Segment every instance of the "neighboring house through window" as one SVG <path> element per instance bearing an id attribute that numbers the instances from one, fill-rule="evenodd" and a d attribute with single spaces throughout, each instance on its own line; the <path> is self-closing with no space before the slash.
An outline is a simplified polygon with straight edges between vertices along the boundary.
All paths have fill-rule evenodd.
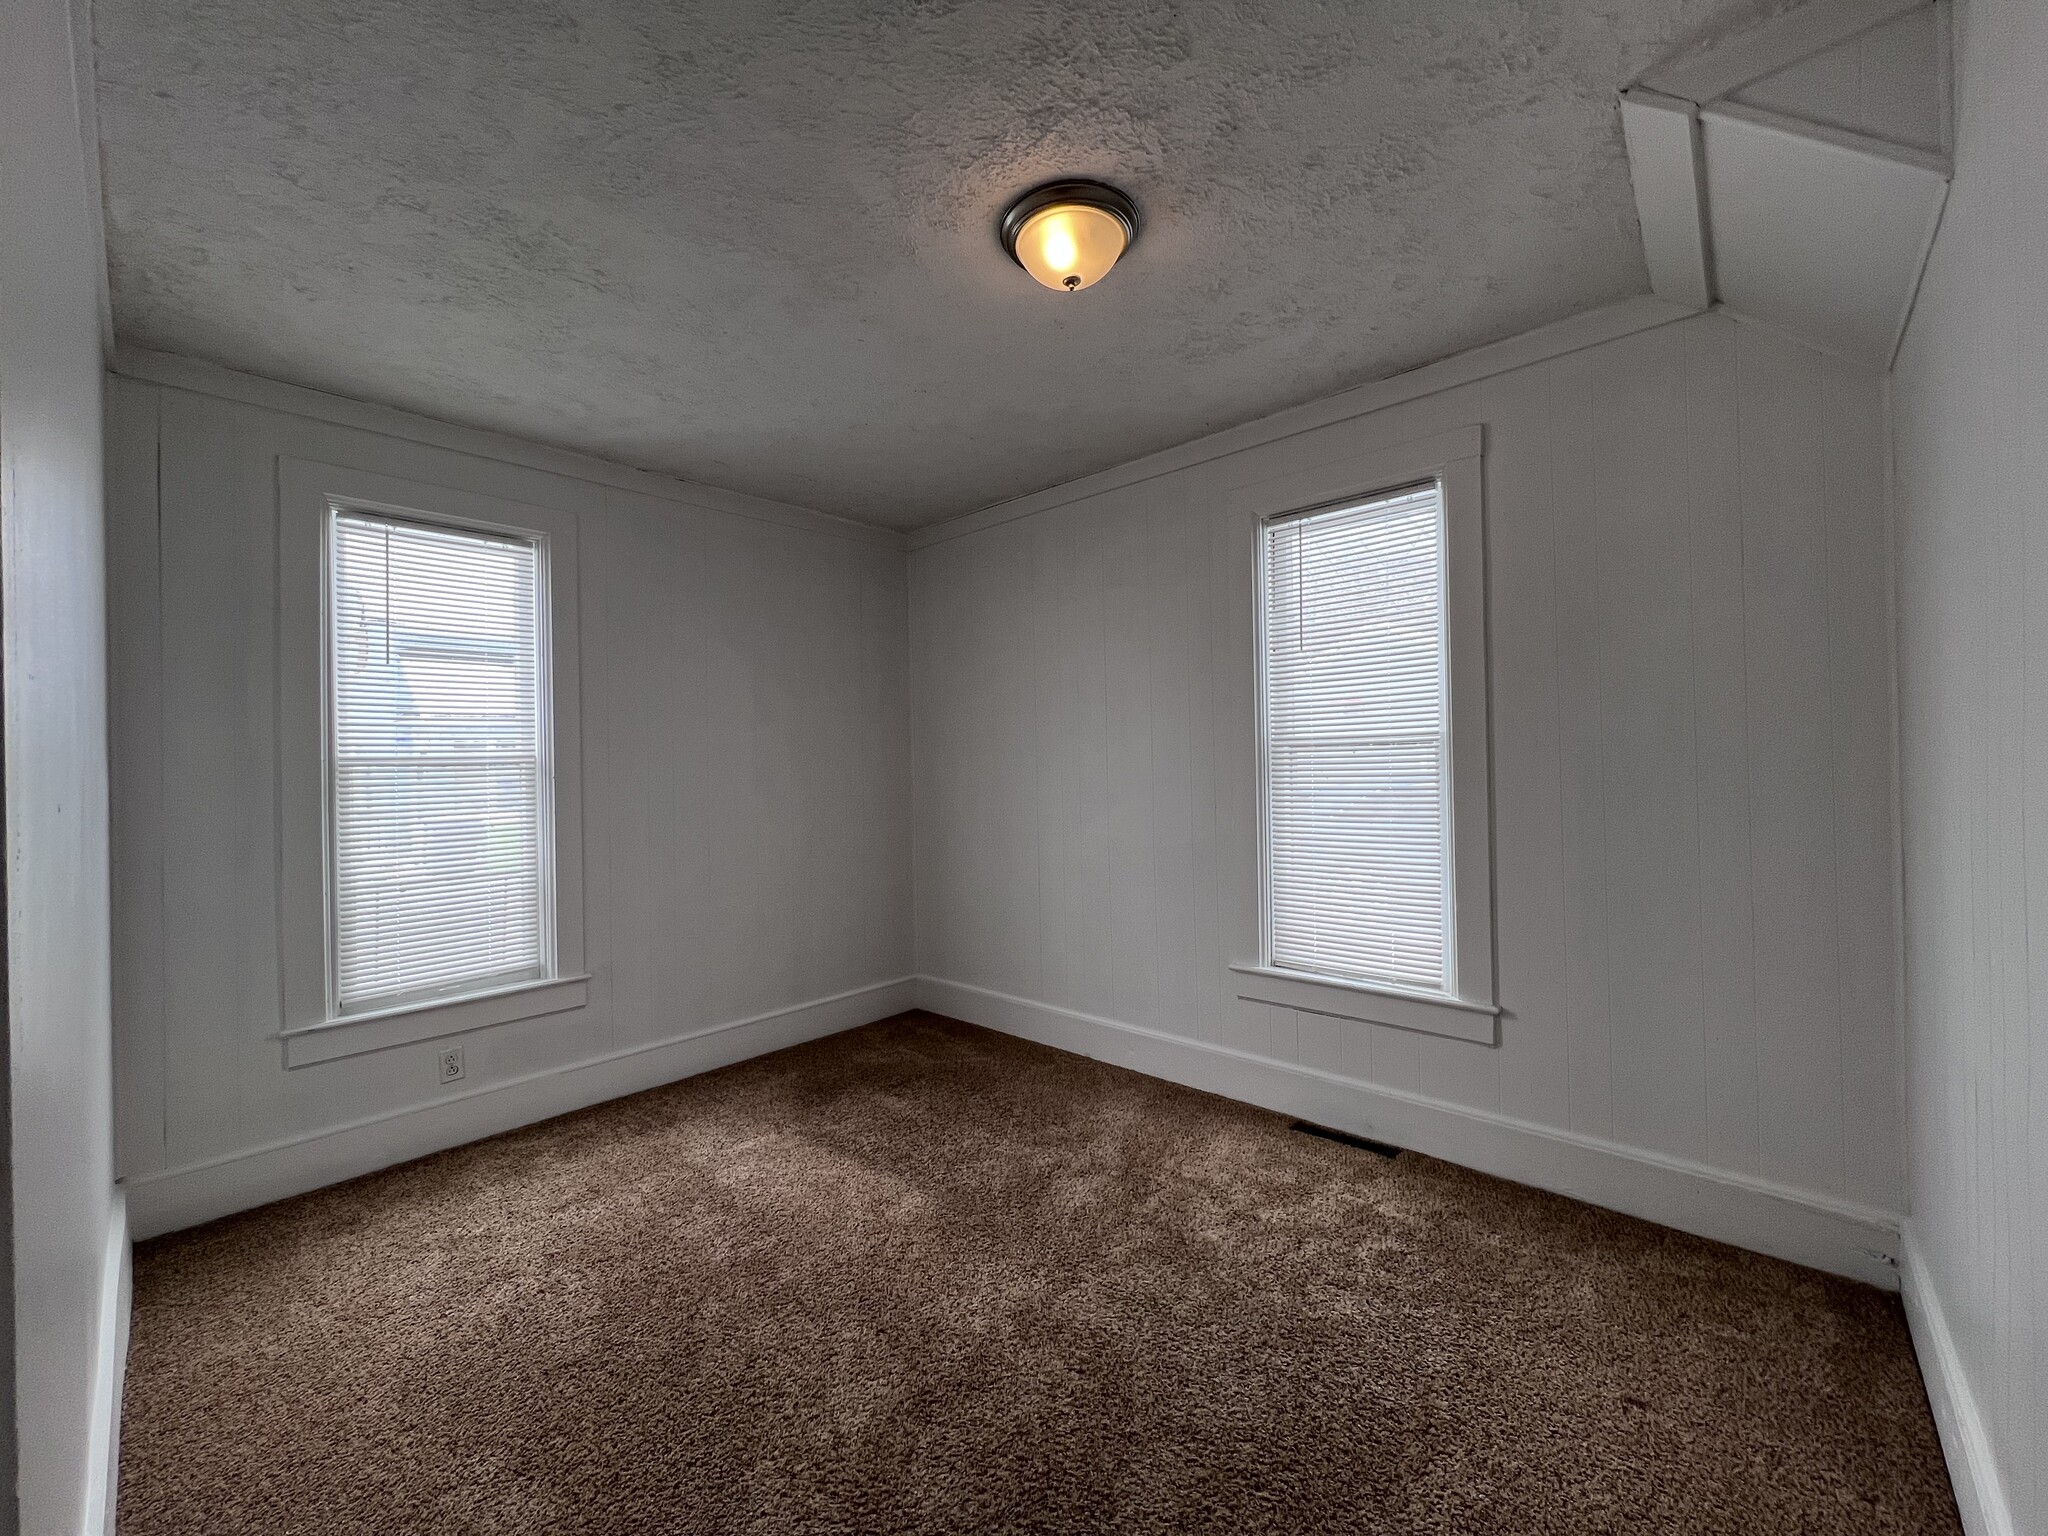
<path id="1" fill-rule="evenodd" d="M 549 702 L 543 670 L 545 568 L 537 542 L 343 509 L 330 516 L 328 662 L 330 889 L 333 1001 L 338 1015 L 536 980 L 550 974 Z"/>
<path id="2" fill-rule="evenodd" d="M 342 467 L 280 460 L 280 665 L 284 1008 L 279 1034 L 292 1067 L 584 1007 L 576 594 L 576 515 Z"/>

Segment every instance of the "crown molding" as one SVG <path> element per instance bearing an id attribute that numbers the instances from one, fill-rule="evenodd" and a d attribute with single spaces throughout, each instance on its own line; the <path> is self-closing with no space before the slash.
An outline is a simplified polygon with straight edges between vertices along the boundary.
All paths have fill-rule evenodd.
<path id="1" fill-rule="evenodd" d="M 571 450 L 554 448 L 493 431 L 456 425 L 397 408 L 361 401 L 174 354 L 129 346 L 116 346 L 110 370 L 118 376 L 295 415 L 577 479 L 674 503 L 898 550 L 907 546 L 900 532 L 806 508 L 636 468 Z"/>
<path id="2" fill-rule="evenodd" d="M 1580 313 L 1530 331 L 1193 440 L 1087 476 L 929 526 L 909 534 L 908 547 L 917 550 L 1176 471 L 1555 358 L 1689 317 L 1698 312 L 1646 294 Z"/>

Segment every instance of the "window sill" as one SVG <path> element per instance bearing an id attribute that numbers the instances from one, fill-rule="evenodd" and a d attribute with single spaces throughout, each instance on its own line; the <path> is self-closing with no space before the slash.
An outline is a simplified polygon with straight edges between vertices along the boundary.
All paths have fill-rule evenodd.
<path id="1" fill-rule="evenodd" d="M 582 975 L 525 982 L 481 994 L 418 1003 L 281 1031 L 286 1068 L 295 1068 L 525 1019 L 577 1009 L 586 1005 L 589 976 Z"/>
<path id="2" fill-rule="evenodd" d="M 1496 1046 L 1500 1008 L 1495 1004 L 1427 994 L 1303 974 L 1265 966 L 1233 964 L 1237 993 L 1243 999 L 1344 1019 L 1371 1023 Z"/>

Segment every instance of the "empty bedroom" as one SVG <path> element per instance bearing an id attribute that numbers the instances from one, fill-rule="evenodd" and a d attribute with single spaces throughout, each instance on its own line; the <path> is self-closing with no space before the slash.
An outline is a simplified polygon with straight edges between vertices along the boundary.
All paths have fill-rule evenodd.
<path id="1" fill-rule="evenodd" d="M 1357 1533 L 1361 1536 L 2048 1536 L 2048 970 L 2048 519 L 2048 9 L 2035 0 L 717 0 L 18 0 L 0 15 L 0 746 L 5 841 L 0 1536 L 637 1536 L 641 1533 Z"/>

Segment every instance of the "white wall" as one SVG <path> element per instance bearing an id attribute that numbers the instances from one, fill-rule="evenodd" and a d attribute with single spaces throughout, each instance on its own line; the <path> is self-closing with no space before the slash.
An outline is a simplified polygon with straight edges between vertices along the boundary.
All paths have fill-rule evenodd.
<path id="1" fill-rule="evenodd" d="M 96 274 L 102 264 L 79 122 L 68 8 L 61 0 L 23 0 L 0 13 L 0 614 L 4 614 L 6 981 L 11 1129 L 16 1417 L 20 1530 L 39 1535 L 82 1531 L 103 1494 L 110 1403 L 93 1392 L 116 1340 L 103 1336 L 104 1302 L 123 1257 L 110 1161 L 107 842 L 101 467 L 101 346 Z M 16 1514 L 10 1496 L 0 1526 Z"/>
<path id="2" fill-rule="evenodd" d="M 1457 1158 L 1880 1281 L 1891 1274 L 1860 1249 L 1891 1247 L 1902 1188 L 1883 380 L 1751 326 L 1699 316 L 1156 475 L 1098 477 L 1014 520 L 968 519 L 911 556 L 918 963 L 933 1004 L 1289 1108 L 1310 1102 Z M 1302 466 L 1475 423 L 1485 426 L 1501 1040 L 1495 1048 L 1238 1001 L 1218 920 L 1231 808 L 1252 802 L 1251 703 L 1219 658 L 1250 643 L 1251 540 L 1229 538 L 1223 508 L 1231 489 Z"/>
<path id="3" fill-rule="evenodd" d="M 1734 101 L 1935 153 L 1948 150 L 1946 116 L 1938 70 L 1947 43 L 1942 32 L 1945 22 L 1937 4 L 1913 7 L 1892 21 L 1856 35 L 1730 93 Z"/>
<path id="4" fill-rule="evenodd" d="M 1924 1359 L 1973 1532 L 2048 1532 L 2048 969 L 2048 705 L 2048 157 L 2048 11 L 2035 0 L 1961 0 L 1956 15 L 1957 176 L 1897 368 L 1893 404 L 1900 534 L 1900 654 L 1912 1242 L 1924 1279 L 1916 1313 Z M 2001 1525 L 1992 1468 L 2002 1471 L 2011 1524 Z"/>
<path id="5" fill-rule="evenodd" d="M 718 509 L 739 499 L 637 476 L 648 494 L 532 466 L 545 451 L 494 457 L 482 437 L 370 412 L 450 447 L 298 414 L 346 404 L 276 386 L 278 409 L 119 377 L 109 382 L 116 704 L 117 1008 L 121 1024 L 120 1156 L 138 1233 L 165 1229 L 903 1008 L 910 957 L 905 558 L 897 538 L 801 513 L 779 522 Z M 569 510 L 579 522 L 587 962 L 594 978 L 588 1007 L 464 1034 L 467 1076 L 452 1092 L 438 1086 L 433 1041 L 286 1070 L 278 1046 L 277 727 L 279 709 L 319 707 L 276 695 L 276 462 L 282 454 Z"/>

